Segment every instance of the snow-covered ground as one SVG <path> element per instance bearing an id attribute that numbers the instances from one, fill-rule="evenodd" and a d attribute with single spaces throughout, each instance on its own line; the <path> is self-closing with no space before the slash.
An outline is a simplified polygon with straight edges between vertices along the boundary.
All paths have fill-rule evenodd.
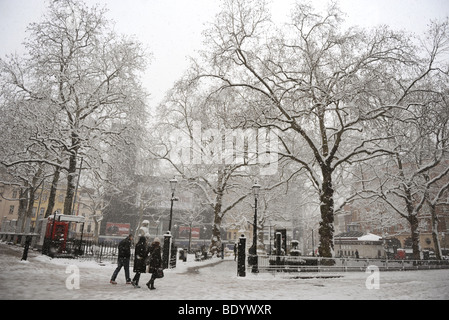
<path id="1" fill-rule="evenodd" d="M 213 259 L 206 262 L 179 262 L 176 269 L 166 270 L 164 278 L 155 281 L 156 290 L 150 292 L 144 284 L 149 280 L 150 274 L 143 274 L 141 278 L 141 288 L 137 289 L 125 284 L 123 269 L 117 279 L 118 285 L 111 285 L 109 281 L 116 265 L 108 263 L 103 265 L 90 261 L 81 261 L 70 259 L 52 259 L 37 252 L 30 251 L 27 261 L 20 261 L 23 248 L 0 243 L 0 300 L 29 299 L 98 299 L 102 300 L 117 299 L 180 300 L 272 300 L 337 299 L 449 299 L 449 270 L 381 272 L 377 274 L 360 272 L 339 273 L 338 277 L 330 278 L 312 277 L 324 275 L 315 274 L 301 279 L 295 278 L 298 274 L 283 275 L 257 274 L 247 273 L 247 277 L 237 277 L 236 264 L 233 259 Z"/>

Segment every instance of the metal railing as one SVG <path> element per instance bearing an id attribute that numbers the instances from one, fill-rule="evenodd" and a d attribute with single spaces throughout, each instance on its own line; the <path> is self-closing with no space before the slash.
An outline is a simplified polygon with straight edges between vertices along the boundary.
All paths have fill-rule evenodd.
<path id="1" fill-rule="evenodd" d="M 114 243 L 105 243 L 97 244 L 93 241 L 82 241 L 81 245 L 78 241 L 74 240 L 71 244 L 73 247 L 73 251 L 78 253 L 76 258 L 83 260 L 92 260 L 101 263 L 105 262 L 116 263 L 118 256 L 118 244 Z M 134 260 L 133 256 L 134 250 L 131 250 L 130 266 L 132 265 Z"/>
<path id="2" fill-rule="evenodd" d="M 91 260 L 100 263 L 106 262 L 115 263 L 118 257 L 118 244 L 113 242 L 106 242 L 98 244 L 96 242 L 89 240 L 82 240 L 74 239 L 63 242 L 59 241 L 52 241 L 48 239 L 45 239 L 42 249 L 42 253 L 56 258 L 76 258 L 80 260 Z M 133 254 L 135 250 L 131 250 L 130 264 L 132 267 L 134 259 Z"/>
<path id="3" fill-rule="evenodd" d="M 265 255 L 258 255 L 258 272 L 286 272 L 336 272 L 365 271 L 370 266 L 376 266 L 381 271 L 394 271 L 417 270 L 442 269 L 449 269 L 449 260 L 399 260 L 377 259 L 336 258 L 311 257 L 307 256 L 287 256 Z M 248 262 L 247 267 L 248 270 L 253 269 L 253 265 Z M 251 261 L 251 257 L 249 257 L 248 261 Z"/>

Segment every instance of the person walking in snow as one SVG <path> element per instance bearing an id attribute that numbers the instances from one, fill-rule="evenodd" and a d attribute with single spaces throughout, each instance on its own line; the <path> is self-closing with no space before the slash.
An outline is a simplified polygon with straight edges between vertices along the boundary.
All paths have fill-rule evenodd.
<path id="1" fill-rule="evenodd" d="M 146 259 L 148 256 L 148 251 L 146 238 L 143 234 L 142 236 L 140 236 L 139 240 L 135 247 L 134 262 L 133 272 L 135 272 L 135 275 L 132 281 L 132 285 L 136 288 L 140 288 L 138 284 L 139 282 L 141 273 L 145 273 L 146 271 Z"/>
<path id="2" fill-rule="evenodd" d="M 154 287 L 154 283 L 155 279 L 159 277 L 158 272 L 159 269 L 161 269 L 162 265 L 161 251 L 160 240 L 159 238 L 155 238 L 152 244 L 150 245 L 149 250 L 150 257 L 149 262 L 149 273 L 153 274 L 152 275 L 151 278 L 147 284 L 146 284 L 149 289 L 152 290 L 157 289 Z"/>
<path id="3" fill-rule="evenodd" d="M 132 233 L 130 235 L 119 243 L 118 250 L 118 265 L 113 274 L 110 281 L 111 284 L 117 284 L 116 279 L 116 278 L 122 267 L 124 268 L 125 272 L 126 283 L 131 285 L 131 281 L 129 271 L 129 265 L 131 253 L 131 248 L 133 237 Z"/>

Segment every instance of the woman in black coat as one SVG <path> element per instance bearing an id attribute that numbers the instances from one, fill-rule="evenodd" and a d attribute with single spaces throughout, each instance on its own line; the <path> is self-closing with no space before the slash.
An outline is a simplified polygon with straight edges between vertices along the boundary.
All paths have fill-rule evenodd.
<path id="1" fill-rule="evenodd" d="M 134 263 L 133 272 L 135 272 L 136 273 L 132 281 L 132 285 L 136 288 L 140 288 L 138 285 L 140 278 L 141 273 L 145 273 L 146 271 L 146 264 L 145 262 L 148 255 L 148 253 L 146 239 L 144 236 L 141 236 L 138 242 L 135 247 Z"/>
<path id="2" fill-rule="evenodd" d="M 150 290 L 152 290 L 156 289 L 154 286 L 154 282 L 157 277 L 157 273 L 158 269 L 160 269 L 162 265 L 161 250 L 160 242 L 159 238 L 155 238 L 153 242 L 149 248 L 150 259 L 149 260 L 149 271 L 152 275 L 150 281 L 146 284 Z"/>

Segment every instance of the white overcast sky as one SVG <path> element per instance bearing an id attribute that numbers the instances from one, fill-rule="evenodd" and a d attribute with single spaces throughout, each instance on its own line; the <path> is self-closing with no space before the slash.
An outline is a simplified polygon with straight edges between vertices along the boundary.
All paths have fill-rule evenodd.
<path id="1" fill-rule="evenodd" d="M 205 23 L 212 21 L 218 9 L 221 0 L 85 0 L 87 4 L 94 3 L 105 4 L 109 10 L 108 17 L 115 21 L 117 32 L 136 35 L 139 40 L 147 46 L 152 53 L 153 57 L 145 76 L 142 80 L 152 98 L 149 105 L 153 106 L 163 98 L 164 94 L 181 75 L 188 65 L 186 57 L 195 55 L 196 50 L 200 49 L 202 42 L 201 32 L 205 29 Z M 339 0 L 340 7 L 347 15 L 347 24 L 369 27 L 380 24 L 387 24 L 398 29 L 403 29 L 418 33 L 422 33 L 431 19 L 442 19 L 449 16 L 449 0 Z M 29 23 L 39 21 L 46 8 L 46 3 L 42 0 L 0 0 L 0 57 L 2 58 L 7 54 L 16 52 L 20 53 L 23 49 L 22 42 L 26 36 L 25 29 Z M 273 15 L 276 21 L 286 20 L 294 0 L 273 0 Z M 319 6 L 326 6 L 328 0 L 314 0 L 310 2 Z"/>

